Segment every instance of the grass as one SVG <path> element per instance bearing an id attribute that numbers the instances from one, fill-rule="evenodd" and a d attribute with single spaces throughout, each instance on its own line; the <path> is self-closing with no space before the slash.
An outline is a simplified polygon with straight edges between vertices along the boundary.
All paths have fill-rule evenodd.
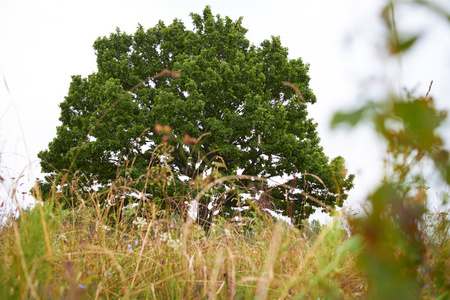
<path id="1" fill-rule="evenodd" d="M 320 235 L 308 237 L 301 230 L 272 221 L 268 222 L 261 219 L 253 220 L 253 224 L 245 229 L 219 217 L 207 233 L 190 219 L 186 222 L 176 215 L 165 214 L 156 207 L 148 208 L 137 216 L 126 217 L 126 208 L 118 224 L 114 224 L 104 215 L 107 208 L 93 209 L 94 203 L 80 205 L 69 210 L 61 210 L 50 200 L 24 213 L 1 231 L 1 298 L 39 298 L 133 299 L 193 299 L 216 298 L 226 299 L 315 298 L 330 296 L 337 298 L 355 298 L 366 290 L 363 277 L 355 266 L 355 256 L 348 251 L 339 251 L 347 240 L 347 233 L 341 229 L 338 219 L 331 225 L 324 227 Z"/>
<path id="2" fill-rule="evenodd" d="M 98 205 L 97 200 L 100 196 L 94 191 L 86 201 L 70 209 L 63 209 L 50 199 L 22 213 L 19 219 L 10 220 L 10 226 L 3 227 L 0 236 L 0 298 L 5 299 L 253 299 L 354 299 L 365 298 L 370 288 L 366 272 L 358 263 L 358 256 L 361 249 L 357 239 L 351 238 L 341 224 L 346 218 L 345 214 L 335 216 L 331 225 L 295 228 L 266 217 L 255 216 L 246 223 L 240 225 L 218 216 L 207 232 L 189 218 L 182 218 L 177 213 L 165 211 L 156 205 L 140 203 L 139 207 L 126 206 L 121 209 L 119 221 L 114 221 L 109 217 L 110 207 Z M 439 271 L 442 264 L 448 264 L 448 242 L 435 235 L 441 215 L 434 215 L 437 219 L 424 229 L 429 245 L 427 261 L 419 266 L 421 277 L 416 279 L 424 282 L 420 298 L 435 298 L 435 293 L 429 288 L 437 277 L 431 274 Z M 448 274 L 441 274 L 444 280 Z"/>

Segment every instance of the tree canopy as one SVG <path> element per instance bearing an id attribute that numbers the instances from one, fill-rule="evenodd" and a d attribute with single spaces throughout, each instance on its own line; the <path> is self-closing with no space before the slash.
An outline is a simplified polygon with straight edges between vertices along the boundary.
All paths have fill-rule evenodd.
<path id="1" fill-rule="evenodd" d="M 70 176 L 81 174 L 88 178 L 95 178 L 96 183 L 106 186 L 125 173 L 134 179 L 146 174 L 154 151 L 164 137 L 157 124 L 170 126 L 172 139 L 167 141 L 173 148 L 171 161 L 173 181 L 179 182 L 181 174 L 194 178 L 198 168 L 195 163 L 202 159 L 213 160 L 219 156 L 224 165 L 220 170 L 222 175 L 241 174 L 263 177 L 290 175 L 296 174 L 297 182 L 287 182 L 299 192 L 290 192 L 291 209 L 288 213 L 286 198 L 283 191 L 270 190 L 270 205 L 286 214 L 290 213 L 298 220 L 308 217 L 318 204 L 301 193 L 306 193 L 333 207 L 342 204 L 353 185 L 353 175 L 347 174 L 342 156 L 330 161 L 323 151 L 314 121 L 308 117 L 306 103 L 315 104 L 316 98 L 309 85 L 308 65 L 301 58 L 288 59 L 288 49 L 282 46 L 279 37 L 272 37 L 255 46 L 245 37 L 247 30 L 242 25 L 242 17 L 234 21 L 228 17 L 214 16 L 208 5 L 201 14 L 191 13 L 194 29 L 189 31 L 178 18 L 167 27 L 161 20 L 156 26 L 145 30 L 140 24 L 134 34 L 128 34 L 118 29 L 108 37 L 98 38 L 94 44 L 98 71 L 86 77 L 73 76 L 68 94 L 60 105 L 61 113 L 57 134 L 46 150 L 39 152 L 42 170 L 49 174 L 43 186 L 53 183 L 59 173 L 69 168 L 75 156 L 79 152 L 72 166 Z M 206 133 L 192 150 L 175 137 L 198 137 Z M 173 78 L 166 76 L 151 77 L 165 69 L 182 74 Z M 224 200 L 231 206 L 234 198 L 230 196 Z M 130 91 L 134 87 L 145 80 L 144 84 Z M 292 87 L 297 87 L 302 99 Z M 109 108 L 108 114 L 98 122 Z M 120 164 L 129 166 L 121 169 Z"/>

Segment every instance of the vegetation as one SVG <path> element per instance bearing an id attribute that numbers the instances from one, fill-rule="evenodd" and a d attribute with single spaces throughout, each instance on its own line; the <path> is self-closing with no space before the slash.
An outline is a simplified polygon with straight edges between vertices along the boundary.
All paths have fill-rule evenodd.
<path id="1" fill-rule="evenodd" d="M 148 172 L 153 152 L 165 137 L 171 150 L 172 160 L 166 162 L 171 168 L 171 183 L 164 192 L 154 189 L 145 193 L 149 197 L 171 197 L 177 204 L 182 200 L 179 190 L 183 188 L 182 178 L 189 177 L 193 180 L 213 163 L 219 163 L 221 176 L 240 174 L 262 177 L 292 175 L 299 180 L 288 182 L 294 192 L 300 190 L 333 207 L 342 205 L 352 187 L 353 175 L 346 174 L 344 158 L 338 157 L 330 162 L 324 153 L 313 120 L 308 118 L 306 104 L 315 102 L 316 98 L 309 86 L 308 66 L 300 59 L 288 59 L 288 50 L 282 46 L 279 38 L 273 37 L 257 46 L 251 45 L 245 36 L 247 30 L 242 27 L 242 21 L 213 15 L 207 6 L 202 15 L 191 14 L 195 30 L 187 30 L 179 19 L 167 26 L 161 22 L 146 31 L 141 25 L 132 36 L 118 30 L 107 37 L 99 38 L 94 44 L 97 60 L 98 71 L 85 78 L 73 76 L 68 95 L 61 104 L 61 124 L 57 130 L 57 136 L 39 156 L 43 171 L 49 173 L 46 185 L 42 184 L 45 195 L 53 184 L 60 184 L 57 178 L 60 173 L 69 169 L 67 180 L 78 179 L 80 190 L 93 183 L 107 187 L 119 177 L 126 177 L 135 182 L 134 187 L 140 190 L 156 174 Z M 285 192 L 276 189 L 269 191 L 271 208 L 292 216 L 297 223 L 309 216 L 318 205 L 298 192 L 290 194 L 291 206 L 288 212 Z M 214 201 L 222 216 L 232 215 L 231 208 L 239 205 L 239 190 L 217 189 Z M 202 219 L 207 217 L 210 198 L 204 197 L 199 208 Z M 161 135 L 163 127 L 155 127 L 155 123 L 170 127 L 170 135 Z M 173 76 L 160 76 L 164 68 L 173 71 L 164 74 Z M 239 185 L 248 186 L 251 182 L 243 179 Z M 66 184 L 64 192 L 69 194 L 69 188 Z"/>
<path id="2" fill-rule="evenodd" d="M 168 138 L 161 138 L 161 144 L 152 151 L 148 170 L 157 170 L 160 177 L 144 177 L 142 190 L 137 190 L 135 180 L 126 174 L 121 175 L 106 189 L 80 188 L 90 181 L 81 176 L 72 176 L 67 182 L 67 201 L 74 204 L 66 210 L 55 187 L 43 201 L 38 185 L 34 191 L 38 203 L 34 209 L 21 212 L 19 219 L 13 219 L 0 231 L 0 298 L 5 299 L 166 299 L 362 299 L 448 299 L 450 295 L 450 273 L 449 212 L 427 212 L 427 182 L 416 167 L 422 163 L 430 163 L 446 184 L 450 184 L 450 155 L 438 130 L 447 117 L 447 113 L 436 108 L 429 91 L 422 97 L 407 94 L 388 98 L 383 101 L 369 103 L 352 112 L 338 112 L 333 119 L 333 126 L 369 121 L 387 142 L 386 177 L 368 198 L 368 208 L 361 215 L 350 212 L 335 213 L 333 222 L 325 226 L 304 220 L 300 227 L 288 226 L 269 217 L 256 201 L 246 201 L 250 209 L 234 211 L 233 219 L 216 216 L 207 230 L 182 213 L 188 208 L 173 209 L 165 204 L 173 200 L 165 191 L 170 188 L 167 179 L 172 170 L 171 164 L 173 147 L 168 141 L 176 137 L 169 126 L 156 127 Z M 224 189 L 240 189 L 248 192 L 255 187 L 239 186 L 239 180 L 251 180 L 244 176 L 221 174 L 218 170 L 223 167 L 216 165 L 208 176 L 199 176 L 187 189 L 178 191 L 188 203 L 211 192 L 213 186 L 222 185 Z M 394 5 L 389 1 L 384 10 L 391 54 L 397 55 L 408 50 L 417 38 L 404 42 L 394 24 Z M 146 188 L 158 185 L 164 201 L 148 201 Z M 141 197 L 136 204 L 127 200 L 133 192 Z M 422 7 L 438 10 L 422 1 L 417 1 Z M 197 171 L 201 174 L 211 168 L 211 164 Z M 253 178 L 255 182 L 264 182 L 264 178 Z M 450 15 L 437 10 L 449 20 Z"/>

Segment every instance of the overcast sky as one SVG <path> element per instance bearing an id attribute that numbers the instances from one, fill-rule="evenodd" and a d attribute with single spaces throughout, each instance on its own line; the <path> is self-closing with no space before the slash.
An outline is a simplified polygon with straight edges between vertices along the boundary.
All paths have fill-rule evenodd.
<path id="1" fill-rule="evenodd" d="M 37 157 L 38 152 L 47 148 L 48 143 L 55 137 L 60 111 L 58 105 L 67 94 L 72 74 L 86 76 L 96 71 L 96 59 L 92 46 L 97 37 L 108 35 L 117 27 L 128 33 L 134 33 L 139 22 L 145 28 L 154 27 L 160 19 L 169 24 L 176 18 L 181 19 L 189 30 L 192 26 L 189 12 L 201 13 L 206 4 L 211 6 L 213 13 L 236 19 L 243 15 L 243 24 L 248 30 L 247 36 L 250 42 L 257 45 L 272 35 L 281 37 L 283 46 L 288 47 L 290 58 L 301 58 L 310 65 L 311 86 L 317 97 L 317 103 L 309 107 L 310 114 L 319 124 L 318 130 L 326 154 L 331 158 L 340 155 L 345 158 L 350 172 L 356 174 L 355 189 L 350 193 L 349 206 L 360 202 L 376 184 L 382 173 L 382 143 L 366 125 L 353 130 L 330 130 L 329 125 L 332 116 L 337 110 L 355 108 L 370 100 L 380 99 L 388 85 L 394 93 L 405 87 L 420 94 L 426 93 L 430 81 L 434 80 L 432 95 L 441 109 L 450 109 L 450 25 L 424 10 L 406 9 L 396 11 L 399 27 L 421 33 L 425 38 L 400 63 L 386 58 L 383 51 L 384 32 L 380 16 L 381 8 L 385 2 L 381 0 L 365 1 L 358 0 L 236 1 L 170 1 L 113 1 L 88 1 L 0 0 L 0 96 L 0 175 L 6 179 L 25 174 L 18 186 L 26 192 L 36 177 L 42 178 Z M 2 190 L 3 196 L 9 181 L 4 180 Z M 450 1 L 438 1 L 450 9 Z"/>

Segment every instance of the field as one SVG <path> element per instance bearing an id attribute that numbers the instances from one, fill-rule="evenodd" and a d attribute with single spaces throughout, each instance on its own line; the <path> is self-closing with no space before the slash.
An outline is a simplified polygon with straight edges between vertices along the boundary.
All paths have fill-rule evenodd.
<path id="1" fill-rule="evenodd" d="M 31 209 L 21 212 L 19 220 L 12 219 L 1 231 L 0 298 L 5 299 L 255 299 L 341 299 L 380 298 L 397 299 L 404 296 L 421 299 L 448 298 L 449 272 L 448 213 L 427 214 L 411 238 L 394 215 L 386 218 L 367 211 L 368 216 L 359 219 L 350 212 L 336 212 L 332 222 L 327 225 L 306 222 L 294 227 L 270 217 L 255 206 L 245 211 L 236 211 L 239 222 L 232 218 L 225 219 L 217 215 L 206 231 L 188 216 L 175 209 L 164 208 L 145 198 L 134 204 L 127 204 L 122 192 L 127 186 L 114 185 L 102 192 L 94 191 L 81 196 L 73 189 L 73 196 L 84 200 L 74 207 L 62 209 L 59 193 L 55 193 Z M 372 222 L 380 222 L 376 233 L 370 231 Z M 35 198 L 40 199 L 39 188 L 35 188 Z M 118 199 L 113 201 L 102 201 L 101 199 Z"/>
<path id="2" fill-rule="evenodd" d="M 163 162 L 171 157 L 169 153 L 153 151 L 157 159 L 149 165 L 147 174 L 139 174 L 139 181 L 130 179 L 119 165 L 116 180 L 101 188 L 95 187 L 95 179 L 66 170 L 58 175 L 63 192 L 55 181 L 51 189 L 45 191 L 37 184 L 32 192 L 37 202 L 33 208 L 21 210 L 18 218 L 9 217 L 0 228 L 0 299 L 450 299 L 450 259 L 448 195 L 438 200 L 444 209 L 434 212 L 428 210 L 428 181 L 421 169 L 425 165 L 439 176 L 446 189 L 450 183 L 450 153 L 440 132 L 449 112 L 438 110 L 430 94 L 432 82 L 425 96 L 414 96 L 411 92 L 364 104 L 352 112 L 336 112 L 331 126 L 346 124 L 354 127 L 361 121 L 367 121 L 386 143 L 385 176 L 376 189 L 368 195 L 362 212 L 330 209 L 334 219 L 326 225 L 306 220 L 292 226 L 269 215 L 257 199 L 248 199 L 244 210 L 234 210 L 234 215 L 219 214 L 205 221 L 191 218 L 188 213 L 190 203 L 219 186 L 223 194 L 240 179 L 249 177 L 233 175 L 224 176 L 211 166 L 185 186 L 181 193 L 165 193 L 171 186 L 171 168 Z M 418 36 L 405 40 L 395 27 L 393 2 L 388 2 L 383 12 L 386 23 L 389 55 L 400 58 L 400 54 L 408 51 Z M 160 145 L 164 148 L 171 132 L 168 126 L 155 125 L 155 130 L 168 135 Z M 121 100 L 123 95 L 102 115 L 91 132 Z M 179 78 L 179 73 L 164 69 L 160 74 Z M 442 11 L 424 1 L 416 1 L 421 5 L 427 6 L 444 15 Z M 159 188 L 159 193 L 148 192 Z M 18 201 L 13 195 L 9 201 Z M 209 182 L 203 180 L 212 175 Z"/>
<path id="3" fill-rule="evenodd" d="M 144 203 L 131 212 L 129 207 L 121 209 L 119 222 L 108 222 L 108 208 L 88 208 L 83 205 L 64 211 L 59 210 L 54 203 L 49 202 L 21 215 L 21 219 L 2 231 L 2 298 L 66 298 L 113 299 L 121 297 L 132 299 L 160 299 L 169 298 L 192 299 L 217 298 L 227 299 L 272 298 L 315 298 L 327 295 L 339 298 L 351 298 L 364 294 L 367 289 L 366 280 L 356 267 L 356 256 L 343 247 L 349 238 L 337 219 L 333 225 L 320 228 L 320 234 L 307 227 L 302 230 L 257 217 L 245 219 L 237 225 L 218 217 L 207 233 L 192 221 L 184 222 L 179 216 Z M 90 197 L 95 202 L 95 194 Z"/>

